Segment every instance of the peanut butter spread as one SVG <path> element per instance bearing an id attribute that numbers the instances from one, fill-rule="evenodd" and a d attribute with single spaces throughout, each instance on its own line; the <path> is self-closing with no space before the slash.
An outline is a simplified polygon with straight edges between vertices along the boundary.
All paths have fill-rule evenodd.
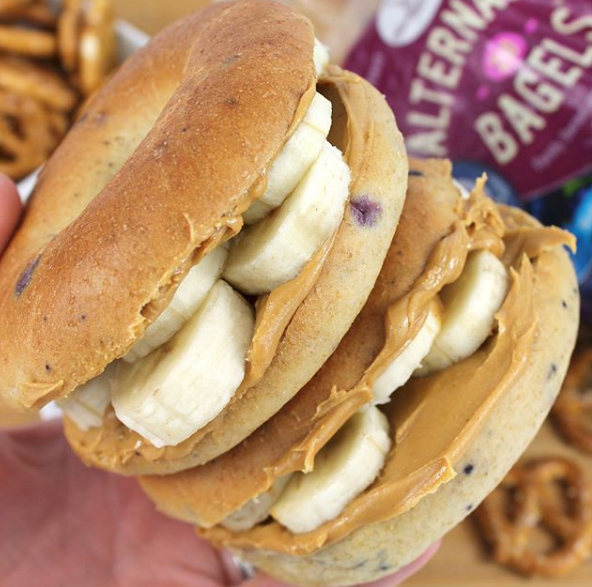
<path id="1" fill-rule="evenodd" d="M 310 291 L 323 267 L 325 259 L 335 238 L 331 237 L 326 242 L 317 252 L 297 277 L 278 287 L 268 294 L 259 298 L 256 304 L 256 319 L 255 330 L 247 356 L 247 367 L 245 377 L 234 398 L 238 398 L 244 390 L 253 386 L 261 379 L 272 360 L 282 335 L 289 322 L 299 306 Z"/>
<path id="2" fill-rule="evenodd" d="M 340 361 L 330 361 L 284 410 L 238 447 L 210 464 L 166 478 L 178 512 L 165 510 L 186 519 L 188 507 L 197 522 L 210 527 L 252 497 L 268 489 L 276 478 L 295 470 L 309 470 L 318 451 L 349 416 L 371 398 L 370 388 L 374 380 L 400 353 L 423 324 L 430 305 L 437 303 L 439 290 L 459 276 L 469 251 L 486 248 L 502 259 L 508 269 L 512 286 L 498 314 L 494 335 L 470 358 L 427 378 L 414 378 L 396 392 L 384 410 L 390 421 L 394 445 L 380 476 L 370 488 L 351 502 L 339 517 L 310 532 L 294 535 L 274 521 L 236 534 L 219 525 L 197 531 L 219 545 L 265 549 L 296 555 L 309 553 L 342 539 L 357 528 L 400 515 L 455 476 L 464 451 L 481 428 L 493 406 L 508 391 L 527 365 L 531 346 L 537 334 L 538 317 L 533 302 L 534 285 L 545 258 L 541 253 L 559 245 L 574 246 L 573 237 L 555 228 L 543 229 L 521 212 L 496 206 L 483 195 L 484 180 L 479 180 L 468 201 L 457 200 L 450 209 L 454 216 L 433 225 L 423 223 L 422 239 L 415 238 L 414 246 L 422 247 L 424 256 L 414 259 L 412 264 L 401 254 L 417 226 L 405 225 L 411 210 L 406 207 L 399 230 L 387 262 L 376 289 L 355 326 L 372 340 L 373 335 L 357 324 L 371 325 L 369 305 L 376 310 L 389 287 L 399 295 L 381 314 L 387 317 L 379 331 L 380 346 L 372 344 L 365 364 L 358 356 L 344 362 L 348 344 L 354 345 L 350 332 L 334 356 L 341 354 Z M 397 281 L 397 267 L 415 275 L 411 286 Z M 412 169 L 423 169 L 424 177 L 443 163 L 412 163 Z M 417 199 L 417 210 L 426 211 L 425 203 L 412 188 L 407 198 L 410 203 Z M 151 476 L 142 482 L 150 494 L 159 481 Z M 358 369 L 358 377 L 350 386 L 341 384 Z M 412 184 L 424 191 L 423 179 Z M 448 213 L 439 209 L 434 217 Z"/>

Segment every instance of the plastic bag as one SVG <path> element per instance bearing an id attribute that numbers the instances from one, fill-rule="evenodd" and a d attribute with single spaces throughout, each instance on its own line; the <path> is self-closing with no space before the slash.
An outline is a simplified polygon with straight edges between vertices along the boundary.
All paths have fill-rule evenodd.
<path id="1" fill-rule="evenodd" d="M 320 39 L 329 45 L 334 55 L 381 90 L 393 108 L 411 155 L 447 157 L 453 161 L 455 177 L 469 188 L 485 169 L 489 176 L 488 191 L 498 201 L 521 206 L 547 224 L 563 226 L 578 236 L 578 251 L 573 258 L 581 285 L 584 315 L 592 324 L 592 3 L 588 0 L 385 0 L 378 2 L 361 2 L 357 0 L 289 1 L 315 21 Z"/>

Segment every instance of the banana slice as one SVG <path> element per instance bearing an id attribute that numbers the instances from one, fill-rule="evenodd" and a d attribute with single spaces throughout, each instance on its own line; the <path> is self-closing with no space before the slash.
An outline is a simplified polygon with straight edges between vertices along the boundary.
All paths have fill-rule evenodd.
<path id="1" fill-rule="evenodd" d="M 313 471 L 307 474 L 299 473 L 293 477 L 276 503 L 271 510 L 271 515 L 281 524 L 294 533 L 308 532 L 339 515 L 350 501 L 370 485 L 379 474 L 391 445 L 388 422 L 385 416 L 375 407 L 369 406 L 355 414 L 316 457 Z"/>
<path id="2" fill-rule="evenodd" d="M 317 39 L 315 37 L 314 52 L 313 57 L 315 65 L 317 76 L 321 76 L 324 71 L 329 63 L 330 58 L 329 53 L 328 47 L 327 47 Z"/>
<path id="3" fill-rule="evenodd" d="M 276 480 L 270 489 L 266 492 L 248 501 L 243 507 L 232 514 L 222 521 L 221 525 L 234 532 L 240 532 L 249 530 L 259 523 L 266 519 L 269 515 L 271 508 L 276 502 L 281 495 L 292 475 L 286 475 Z"/>
<path id="4" fill-rule="evenodd" d="M 225 247 L 218 247 L 213 250 L 189 271 L 177 290 L 169 305 L 157 319 L 147 328 L 143 336 L 123 358 L 126 362 L 131 363 L 149 354 L 171 339 L 191 317 L 198 309 L 213 286 L 221 276 L 228 253 Z"/>
<path id="5" fill-rule="evenodd" d="M 244 377 L 246 356 L 254 328 L 254 309 L 225 282 L 218 280 L 199 309 L 172 340 L 146 357 L 132 364 L 120 363 L 112 389 L 112 402 L 118 419 L 131 429 L 137 432 L 157 447 L 177 445 L 214 418 L 229 402 Z"/>
<path id="6" fill-rule="evenodd" d="M 258 295 L 268 292 L 295 277 L 306 263 L 338 227 L 343 216 L 350 179 L 350 171 L 339 150 L 325 141 L 321 154 L 295 190 L 275 213 L 253 226 L 245 229 L 233 240 L 223 277 L 243 293 Z"/>
<path id="7" fill-rule="evenodd" d="M 423 366 L 414 373 L 421 376 L 443 369 L 472 355 L 490 335 L 497 312 L 505 299 L 509 285 L 509 277 L 505 266 L 497 257 L 487 250 L 470 253 L 462 273 L 456 281 L 443 289 L 440 296 L 444 306 L 444 315 L 441 329 L 430 351 L 423 361 Z"/>
<path id="8" fill-rule="evenodd" d="M 429 312 L 425 322 L 415 337 L 402 352 L 375 381 L 373 387 L 374 401 L 375 405 L 387 403 L 392 393 L 407 382 L 415 370 L 420 367 L 424 358 L 429 352 L 441 328 L 441 318 L 438 312 L 432 308 Z"/>
<path id="9" fill-rule="evenodd" d="M 113 362 L 105 370 L 102 374 L 76 389 L 75 391 L 66 398 L 57 402 L 69 418 L 75 422 L 80 429 L 86 431 L 92 428 L 96 428 L 101 427 L 104 413 L 111 400 L 110 381 L 114 378 L 116 366 Z"/>
<path id="10" fill-rule="evenodd" d="M 283 148 L 269 170 L 267 187 L 263 196 L 253 203 L 243 216 L 245 224 L 252 224 L 264 218 L 272 210 L 280 206 L 288 195 L 293 191 L 311 166 L 318 159 L 330 129 L 332 106 L 330 101 L 317 92 L 305 116 Z"/>

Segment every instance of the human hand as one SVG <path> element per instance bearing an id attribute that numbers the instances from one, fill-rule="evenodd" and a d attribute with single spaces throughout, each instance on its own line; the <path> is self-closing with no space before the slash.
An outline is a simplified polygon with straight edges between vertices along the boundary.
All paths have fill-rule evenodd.
<path id="1" fill-rule="evenodd" d="M 0 433 L 0 575 L 3 587 L 57 587 L 65 584 L 89 587 L 138 587 L 146 585 L 153 587 L 228 587 L 238 585 L 246 587 L 285 587 L 281 583 L 260 573 L 249 579 L 244 577 L 228 553 L 221 553 L 196 536 L 190 525 L 169 519 L 158 513 L 139 488 L 135 480 L 84 467 L 71 451 L 56 421 Z M 22 210 L 13 183 L 0 174 L 0 254 L 11 234 Z M 397 573 L 369 584 L 368 587 L 394 587 L 421 568 L 438 549 L 435 545 L 419 559 Z"/>
<path id="2" fill-rule="evenodd" d="M 65 584 L 92 587 L 145 587 L 210 587 L 242 585 L 246 587 L 283 587 L 282 583 L 260 574 L 246 581 L 228 554 L 221 553 L 196 536 L 191 526 L 168 518 L 158 513 L 139 488 L 135 480 L 84 467 L 70 449 L 61 432 L 60 423 L 52 422 L 6 432 L 0 439 L 0 510 L 2 514 L 2 531 L 0 535 L 0 576 L 4 587 L 56 586 Z M 430 552 L 399 573 L 372 583 L 372 587 L 393 587 L 420 568 L 429 559 Z"/>
<path id="3" fill-rule="evenodd" d="M 18 194 L 12 181 L 7 177 L 0 173 L 0 254 L 2 253 L 18 221 L 22 208 Z"/>

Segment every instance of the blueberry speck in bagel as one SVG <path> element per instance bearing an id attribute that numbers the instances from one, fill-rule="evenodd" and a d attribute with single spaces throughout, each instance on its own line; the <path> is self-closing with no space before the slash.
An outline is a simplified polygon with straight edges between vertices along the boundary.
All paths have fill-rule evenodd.
<path id="1" fill-rule="evenodd" d="M 25 269 L 19 278 L 16 284 L 15 289 L 15 294 L 17 298 L 21 296 L 30 283 L 34 273 L 41 259 L 41 255 L 40 255 L 32 261 Z"/>
<path id="2" fill-rule="evenodd" d="M 378 222 L 382 214 L 382 208 L 380 204 L 374 201 L 364 194 L 363 196 L 354 197 L 351 201 L 350 206 L 353 218 L 354 218 L 358 225 L 365 227 L 374 227 Z"/>

